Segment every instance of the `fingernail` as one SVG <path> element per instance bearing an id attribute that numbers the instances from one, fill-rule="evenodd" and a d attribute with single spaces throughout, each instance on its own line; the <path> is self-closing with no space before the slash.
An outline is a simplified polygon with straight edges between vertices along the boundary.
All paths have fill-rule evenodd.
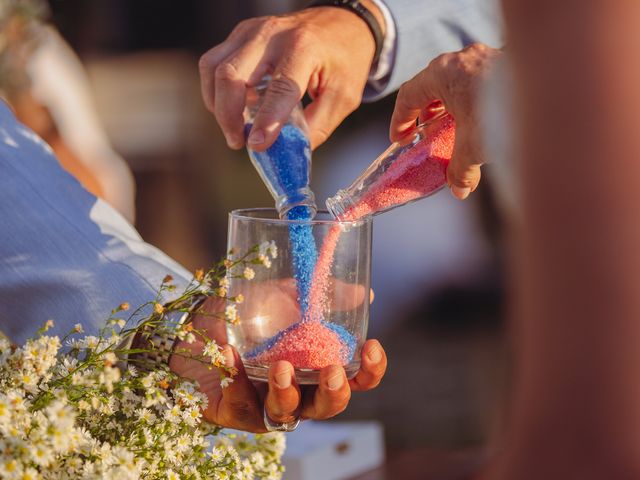
<path id="1" fill-rule="evenodd" d="M 225 135 L 226 142 L 228 146 L 229 147 L 233 149 L 239 148 L 240 144 L 239 140 L 235 137 L 230 135 Z"/>
<path id="2" fill-rule="evenodd" d="M 340 372 L 327 379 L 327 385 L 330 391 L 331 390 L 337 390 L 342 387 L 342 386 L 344 382 L 344 377 L 342 373 L 343 372 Z"/>
<path id="3" fill-rule="evenodd" d="M 469 195 L 471 191 L 471 189 L 467 187 L 459 187 L 455 185 L 451 185 L 451 191 L 454 197 L 458 198 L 458 199 L 462 200 L 466 199 Z"/>
<path id="4" fill-rule="evenodd" d="M 380 348 L 376 347 L 374 347 L 368 352 L 367 356 L 372 363 L 378 363 L 381 361 L 382 357 L 382 352 Z"/>
<path id="5" fill-rule="evenodd" d="M 281 389 L 288 389 L 291 385 L 292 380 L 291 371 L 287 370 L 275 374 L 275 382 L 277 387 Z"/>
<path id="6" fill-rule="evenodd" d="M 248 143 L 251 144 L 262 144 L 265 140 L 265 136 L 263 131 L 261 130 L 252 130 L 248 138 Z"/>
<path id="7" fill-rule="evenodd" d="M 235 356 L 232 347 L 228 345 L 223 348 L 223 355 L 225 359 L 225 366 L 228 368 L 233 368 L 235 365 Z"/>

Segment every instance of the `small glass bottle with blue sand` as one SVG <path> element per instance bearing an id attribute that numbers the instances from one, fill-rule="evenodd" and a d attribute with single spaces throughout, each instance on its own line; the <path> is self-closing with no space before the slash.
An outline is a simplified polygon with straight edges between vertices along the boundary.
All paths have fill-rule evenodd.
<path id="1" fill-rule="evenodd" d="M 313 218 L 317 210 L 314 194 L 310 188 L 311 170 L 311 149 L 308 133 L 308 129 L 300 102 L 293 110 L 274 143 L 264 151 L 257 151 L 247 146 L 247 150 L 252 162 L 275 201 L 275 206 L 281 218 L 292 220 L 309 220 Z M 256 114 L 261 106 L 271 78 L 267 75 L 258 85 L 248 90 L 244 115 L 245 123 L 245 135 L 249 135 Z"/>

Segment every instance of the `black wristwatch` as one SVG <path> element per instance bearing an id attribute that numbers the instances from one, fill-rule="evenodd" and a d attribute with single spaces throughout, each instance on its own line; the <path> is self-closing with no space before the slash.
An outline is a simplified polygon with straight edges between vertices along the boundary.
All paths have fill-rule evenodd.
<path id="1" fill-rule="evenodd" d="M 379 23 L 373 14 L 365 7 L 361 4 L 360 0 L 315 0 L 308 5 L 308 8 L 316 7 L 331 6 L 346 9 L 356 14 L 366 23 L 374 38 L 375 44 L 375 51 L 372 63 L 372 65 L 376 65 L 379 59 L 383 47 L 384 37 L 382 29 Z"/>

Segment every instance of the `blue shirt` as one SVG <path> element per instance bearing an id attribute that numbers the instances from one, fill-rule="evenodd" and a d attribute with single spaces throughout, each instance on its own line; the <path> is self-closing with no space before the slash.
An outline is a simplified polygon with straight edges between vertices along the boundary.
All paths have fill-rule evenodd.
<path id="1" fill-rule="evenodd" d="M 403 82 L 407 81 L 428 65 L 430 61 L 442 53 L 457 51 L 474 42 L 481 42 L 495 48 L 501 47 L 504 42 L 500 2 L 496 0 L 383 0 L 394 22 L 394 34 L 389 73 L 382 78 L 368 83 L 364 97 L 366 101 L 373 101 L 385 96 L 398 89 Z"/>
<path id="2" fill-rule="evenodd" d="M 137 232 L 117 211 L 85 190 L 78 181 L 62 168 L 48 145 L 27 128 L 18 123 L 10 109 L 0 101 L 0 330 L 13 342 L 22 343 L 49 319 L 54 319 L 55 325 L 49 333 L 64 335 L 80 322 L 88 333 L 95 333 L 104 323 L 113 309 L 125 301 L 134 307 L 154 299 L 164 276 L 170 273 L 179 284 L 185 284 L 192 277 L 185 269 L 157 249 L 143 241 Z"/>

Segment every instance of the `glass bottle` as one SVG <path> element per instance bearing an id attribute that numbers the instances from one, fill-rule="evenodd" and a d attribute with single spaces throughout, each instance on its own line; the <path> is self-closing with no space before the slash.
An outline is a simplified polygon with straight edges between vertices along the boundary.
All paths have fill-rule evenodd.
<path id="1" fill-rule="evenodd" d="M 335 218 L 343 220 L 352 220 L 369 215 L 375 215 L 434 194 L 446 185 L 446 170 L 453 151 L 455 136 L 455 122 L 449 114 L 443 112 L 419 125 L 409 134 L 399 141 L 394 143 L 375 160 L 349 187 L 340 190 L 326 201 L 327 208 Z"/>
<path id="2" fill-rule="evenodd" d="M 310 188 L 311 162 L 311 148 L 308 136 L 308 129 L 301 105 L 299 102 L 291 113 L 289 118 L 283 127 L 274 143 L 264 151 L 256 151 L 247 146 L 247 150 L 253 164 L 275 201 L 275 206 L 281 218 L 294 219 L 310 219 L 314 217 L 317 210 L 314 195 Z M 270 81 L 270 77 L 266 75 L 258 85 L 248 90 L 244 114 L 245 124 L 245 135 L 249 135 L 255 116 L 261 105 L 266 91 Z"/>

